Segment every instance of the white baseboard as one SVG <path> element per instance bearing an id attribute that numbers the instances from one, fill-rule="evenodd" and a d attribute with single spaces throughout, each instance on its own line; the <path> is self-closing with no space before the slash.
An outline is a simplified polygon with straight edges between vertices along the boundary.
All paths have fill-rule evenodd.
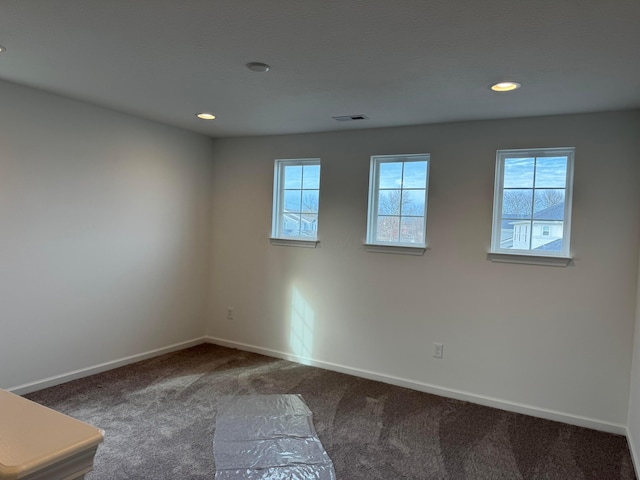
<path id="1" fill-rule="evenodd" d="M 201 337 L 145 352 L 74 371 L 9 388 L 7 390 L 18 395 L 22 395 L 49 387 L 106 371 L 168 353 L 205 343 L 207 337 Z"/>
<path id="2" fill-rule="evenodd" d="M 606 422 L 600 420 L 508 401 L 430 384 L 333 363 L 298 356 L 294 354 L 256 346 L 215 337 L 208 336 L 204 339 L 209 343 L 287 360 L 294 362 L 369 379 L 428 393 L 518 413 L 616 434 L 627 435 L 627 429 L 625 425 Z"/>

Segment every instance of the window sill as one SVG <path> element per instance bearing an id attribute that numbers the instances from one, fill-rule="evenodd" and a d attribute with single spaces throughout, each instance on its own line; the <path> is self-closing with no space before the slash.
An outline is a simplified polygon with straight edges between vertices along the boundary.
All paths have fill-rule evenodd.
<path id="1" fill-rule="evenodd" d="M 306 240 L 296 239 L 274 238 L 270 238 L 271 245 L 282 246 L 298 247 L 307 248 L 316 248 L 320 240 Z"/>
<path id="2" fill-rule="evenodd" d="M 494 262 L 505 263 L 512 263 L 551 266 L 567 267 L 573 259 L 572 257 L 546 256 L 535 255 L 515 254 L 490 252 L 487 255 L 490 260 Z"/>
<path id="3" fill-rule="evenodd" d="M 424 255 L 427 248 L 425 247 L 418 247 L 406 246 L 392 245 L 370 244 L 364 244 L 365 249 L 370 252 L 379 253 L 388 253 L 393 254 L 412 255 L 419 256 Z"/>

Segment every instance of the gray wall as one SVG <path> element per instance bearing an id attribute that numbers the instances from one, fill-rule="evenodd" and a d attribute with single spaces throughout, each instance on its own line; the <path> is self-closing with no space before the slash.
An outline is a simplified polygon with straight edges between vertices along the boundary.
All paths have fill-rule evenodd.
<path id="1" fill-rule="evenodd" d="M 210 245 L 211 139 L 24 87 L 2 82 L 0 87 L 0 388 L 9 388 L 203 336 L 206 319 L 208 268 Z"/>
<path id="2" fill-rule="evenodd" d="M 218 339 L 310 358 L 314 360 L 442 388 L 558 412 L 620 426 L 626 424 L 635 311 L 640 227 L 640 172 L 639 111 L 478 122 L 303 135 L 226 139 L 215 141 L 214 156 L 211 300 L 207 334 Z M 490 245 L 495 154 L 497 149 L 576 146 L 572 242 L 573 264 L 567 268 L 493 263 L 485 257 Z M 430 249 L 421 257 L 371 253 L 361 247 L 365 237 L 369 159 L 372 154 L 417 153 L 431 153 L 427 238 Z M 321 157 L 322 163 L 319 233 L 320 244 L 317 250 L 269 245 L 274 158 Z M 432 342 L 444 342 L 445 352 L 443 360 L 432 358 Z M 235 319 L 226 320 L 226 307 L 235 308 Z"/>

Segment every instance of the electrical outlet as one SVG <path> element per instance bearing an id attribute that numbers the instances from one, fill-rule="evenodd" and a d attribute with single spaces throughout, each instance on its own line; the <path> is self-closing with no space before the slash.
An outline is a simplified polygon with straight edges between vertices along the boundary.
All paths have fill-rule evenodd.
<path id="1" fill-rule="evenodd" d="M 433 357 L 441 359 L 443 358 L 443 344 L 441 343 L 434 343 L 433 346 Z"/>
<path id="2" fill-rule="evenodd" d="M 227 319 L 229 320 L 233 320 L 234 316 L 234 312 L 233 307 L 228 307 L 227 310 Z"/>

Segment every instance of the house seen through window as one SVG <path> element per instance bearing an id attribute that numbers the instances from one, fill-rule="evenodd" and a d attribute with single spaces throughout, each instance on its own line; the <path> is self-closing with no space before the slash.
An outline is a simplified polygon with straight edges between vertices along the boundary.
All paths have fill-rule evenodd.
<path id="1" fill-rule="evenodd" d="M 500 150 L 497 154 L 492 241 L 492 253 L 513 253 L 544 256 L 569 256 L 569 247 L 574 148 L 556 148 L 554 149 Z"/>
<path id="2" fill-rule="evenodd" d="M 272 238 L 287 239 L 317 240 L 319 204 L 320 176 L 320 159 L 298 159 L 294 160 L 275 160 Z"/>
<path id="3" fill-rule="evenodd" d="M 425 247 L 428 176 L 430 158 L 428 154 L 413 154 L 411 155 L 395 155 L 373 156 L 371 161 L 368 216 L 367 244 Z"/>

